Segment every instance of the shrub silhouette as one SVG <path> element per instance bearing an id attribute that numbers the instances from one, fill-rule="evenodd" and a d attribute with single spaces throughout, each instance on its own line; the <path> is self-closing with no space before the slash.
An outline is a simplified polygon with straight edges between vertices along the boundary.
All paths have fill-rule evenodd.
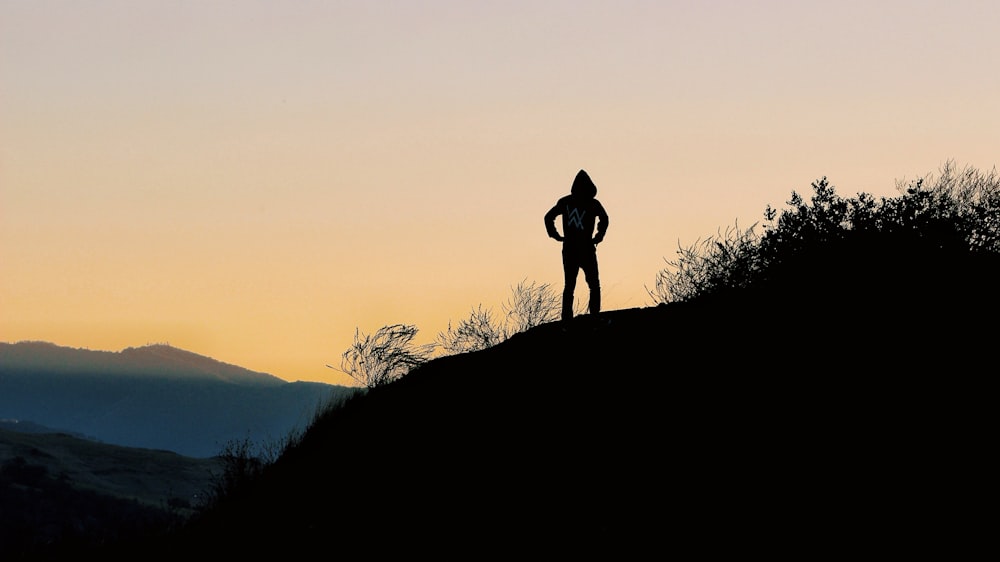
<path id="1" fill-rule="evenodd" d="M 809 202 L 793 190 L 787 209 L 779 215 L 769 205 L 765 211 L 766 224 L 762 235 L 755 232 L 756 224 L 742 231 L 738 226 L 677 251 L 678 257 L 656 275 L 654 289 L 647 290 L 655 303 L 684 302 L 733 290 L 757 286 L 766 281 L 781 281 L 789 271 L 804 269 L 832 273 L 833 266 L 856 261 L 869 266 L 970 253 L 1000 253 L 1000 181 L 995 170 L 985 173 L 969 167 L 959 171 L 953 161 L 948 161 L 937 176 L 929 175 L 908 184 L 896 183 L 901 196 L 877 199 L 865 193 L 846 199 L 837 195 L 825 176 L 812 183 L 813 195 Z M 940 269 L 944 264 L 937 264 L 938 276 L 949 273 Z"/>
<path id="2" fill-rule="evenodd" d="M 206 507 L 225 501 L 231 501 L 236 494 L 245 493 L 264 472 L 286 450 L 294 445 L 300 437 L 300 432 L 292 431 L 280 442 L 273 442 L 256 443 L 247 438 L 229 440 L 225 443 L 217 456 L 223 461 L 222 473 L 214 475 L 212 489 L 205 492 Z"/>
<path id="3" fill-rule="evenodd" d="M 515 334 L 524 332 L 539 325 L 557 320 L 560 314 L 561 296 L 550 284 L 538 284 L 524 280 L 511 290 L 511 295 L 502 306 L 505 314 L 504 331 L 507 339 Z M 578 315 L 587 304 L 578 303 Z"/>
<path id="4" fill-rule="evenodd" d="M 434 345 L 417 346 L 412 341 L 419 331 L 414 325 L 394 324 L 381 327 L 373 334 L 366 334 L 357 329 L 352 346 L 342 354 L 341 370 L 369 389 L 386 384 L 403 376 L 411 369 L 422 364 L 428 360 L 433 352 Z"/>
<path id="5" fill-rule="evenodd" d="M 480 304 L 470 312 L 469 316 L 461 321 L 455 326 L 449 321 L 447 329 L 439 333 L 437 339 L 438 345 L 448 354 L 455 354 L 476 351 L 492 347 L 507 338 L 499 322 L 494 317 L 491 309 L 486 309 Z"/>
<path id="6" fill-rule="evenodd" d="M 495 318 L 491 309 L 483 309 L 482 303 L 472 310 L 467 318 L 461 321 L 454 328 L 450 321 L 447 329 L 438 335 L 437 343 L 448 355 L 481 350 L 491 347 L 508 339 L 515 334 L 526 331 L 536 326 L 558 319 L 560 313 L 561 297 L 550 285 L 522 280 L 516 287 L 512 287 L 510 297 L 502 305 L 503 319 Z"/>

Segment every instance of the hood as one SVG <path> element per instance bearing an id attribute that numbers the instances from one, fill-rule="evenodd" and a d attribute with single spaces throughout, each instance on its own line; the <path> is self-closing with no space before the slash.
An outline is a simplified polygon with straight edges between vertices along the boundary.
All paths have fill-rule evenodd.
<path id="1" fill-rule="evenodd" d="M 577 174 L 572 185 L 571 194 L 590 198 L 594 198 L 597 193 L 597 189 L 587 172 L 581 169 Z"/>

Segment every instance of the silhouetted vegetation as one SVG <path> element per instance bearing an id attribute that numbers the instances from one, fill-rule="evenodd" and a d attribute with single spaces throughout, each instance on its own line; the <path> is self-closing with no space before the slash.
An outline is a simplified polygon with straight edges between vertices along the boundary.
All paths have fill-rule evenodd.
<path id="1" fill-rule="evenodd" d="M 503 341 L 507 337 L 491 309 L 486 309 L 480 304 L 472 310 L 467 318 L 461 320 L 454 327 L 450 321 L 446 330 L 438 333 L 437 342 L 446 354 L 453 354 L 476 351 L 491 347 Z"/>
<path id="2" fill-rule="evenodd" d="M 766 224 L 762 235 L 755 232 L 756 224 L 744 230 L 737 225 L 715 236 L 678 250 L 678 257 L 659 273 L 650 294 L 656 303 L 681 302 L 779 279 L 791 268 L 823 267 L 816 259 L 837 260 L 835 265 L 847 267 L 850 260 L 883 259 L 889 263 L 902 257 L 913 258 L 928 252 L 925 258 L 958 252 L 983 253 L 1000 253 L 1000 179 L 995 170 L 985 173 L 970 167 L 960 170 L 949 160 L 939 172 L 897 187 L 903 194 L 897 197 L 876 199 L 865 193 L 846 199 L 837 195 L 825 176 L 811 185 L 814 193 L 809 203 L 795 191 L 779 216 L 769 205 L 765 211 Z M 927 263 L 927 267 L 940 273 L 945 264 Z"/>
<path id="3" fill-rule="evenodd" d="M 525 280 L 511 289 L 511 295 L 502 305 L 502 315 L 497 319 L 491 309 L 484 309 L 482 303 L 473 309 L 467 317 L 454 326 L 449 322 L 447 329 L 439 333 L 434 343 L 419 346 L 413 342 L 419 330 L 416 326 L 403 324 L 385 325 L 371 335 L 356 328 L 353 345 L 342 354 L 340 369 L 327 364 L 327 367 L 343 372 L 367 388 L 373 388 L 397 380 L 433 357 L 438 347 L 446 354 L 456 354 L 486 349 L 504 341 L 513 335 L 558 318 L 560 298 L 548 284 L 529 283 Z"/>
<path id="4" fill-rule="evenodd" d="M 517 286 L 512 288 L 510 297 L 502 305 L 502 317 L 495 318 L 491 309 L 483 309 L 482 303 L 473 309 L 467 318 L 462 320 L 454 328 L 449 321 L 447 329 L 438 335 L 437 344 L 448 354 L 456 354 L 486 349 L 509 339 L 512 335 L 526 331 L 536 326 L 558 319 L 561 305 L 561 296 L 548 284 L 540 284 L 523 280 Z"/>
<path id="5" fill-rule="evenodd" d="M 340 371 L 345 373 L 366 387 L 371 388 L 387 384 L 406 374 L 409 370 L 426 362 L 433 352 L 433 345 L 420 346 L 412 342 L 419 330 L 414 325 L 395 324 L 381 327 L 373 334 L 363 333 L 357 328 L 352 346 L 342 354 Z"/>
<path id="6" fill-rule="evenodd" d="M 266 466 L 274 462 L 286 448 L 292 445 L 297 438 L 298 434 L 290 434 L 283 443 L 257 443 L 249 439 L 231 440 L 225 444 L 219 454 L 223 464 L 223 469 L 213 481 L 212 489 L 207 492 L 205 506 L 209 506 L 224 499 L 244 491 L 249 486 L 262 474 Z"/>

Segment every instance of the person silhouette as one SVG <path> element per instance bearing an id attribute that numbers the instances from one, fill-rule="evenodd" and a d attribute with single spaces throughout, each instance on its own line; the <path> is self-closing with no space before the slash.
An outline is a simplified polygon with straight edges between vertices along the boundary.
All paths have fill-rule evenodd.
<path id="1" fill-rule="evenodd" d="M 561 315 L 562 321 L 567 322 L 573 318 L 574 293 L 579 272 L 582 268 L 589 290 L 589 313 L 596 318 L 601 309 L 601 294 L 596 246 L 604 240 L 609 223 L 609 217 L 604 207 L 596 198 L 597 188 L 587 172 L 581 169 L 575 177 L 569 194 L 560 198 L 544 217 L 545 226 L 548 236 L 562 243 L 562 258 L 564 273 L 564 286 Z M 558 216 L 562 217 L 562 235 L 556 228 L 555 221 Z"/>

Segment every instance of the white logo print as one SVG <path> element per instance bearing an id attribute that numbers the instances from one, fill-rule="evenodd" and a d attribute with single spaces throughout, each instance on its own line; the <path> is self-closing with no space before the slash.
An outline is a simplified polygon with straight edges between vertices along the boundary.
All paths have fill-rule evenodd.
<path id="1" fill-rule="evenodd" d="M 584 229 L 583 223 L 583 219 L 586 213 L 585 211 L 582 211 L 576 208 L 570 210 L 568 221 L 568 224 L 578 229 Z"/>

